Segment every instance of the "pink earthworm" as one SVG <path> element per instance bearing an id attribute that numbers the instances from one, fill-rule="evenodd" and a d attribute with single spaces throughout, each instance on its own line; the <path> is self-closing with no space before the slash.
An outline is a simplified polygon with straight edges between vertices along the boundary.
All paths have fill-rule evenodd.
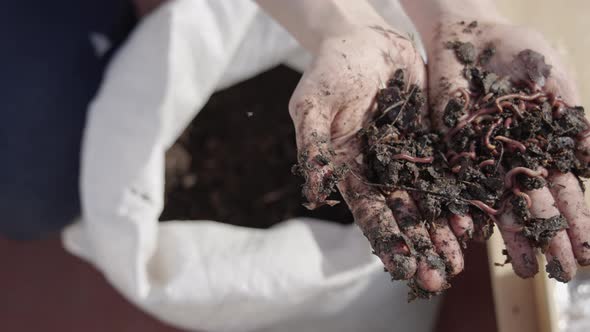
<path id="1" fill-rule="evenodd" d="M 496 148 L 496 146 L 490 143 L 490 138 L 493 132 L 502 121 L 501 117 L 500 119 L 499 119 L 495 122 L 492 124 L 491 124 L 489 129 L 484 137 L 484 143 L 489 150 L 495 150 Z"/>
<path id="2" fill-rule="evenodd" d="M 514 181 L 514 177 L 519 174 L 524 174 L 529 177 L 548 177 L 548 171 L 544 168 L 539 166 L 537 170 L 533 170 L 525 167 L 516 167 L 511 170 L 505 175 L 505 188 L 512 188 Z"/>
<path id="3" fill-rule="evenodd" d="M 590 137 L 590 129 L 586 129 L 588 130 L 585 130 L 579 134 L 578 135 L 578 139 L 580 140 L 585 139 L 589 137 Z"/>
<path id="4" fill-rule="evenodd" d="M 491 92 L 489 93 L 483 97 L 482 97 L 481 101 L 485 103 L 489 101 L 493 96 L 493 93 Z"/>
<path id="5" fill-rule="evenodd" d="M 471 101 L 470 94 L 470 93 L 467 89 L 463 88 L 458 88 L 453 94 L 453 95 L 457 93 L 457 92 L 461 94 L 463 97 L 465 101 L 462 111 L 465 111 L 468 107 Z"/>
<path id="6" fill-rule="evenodd" d="M 460 158 L 467 157 L 473 160 L 475 160 L 476 156 L 475 152 L 462 152 L 460 153 L 455 155 L 449 160 L 449 164 L 452 165 L 454 165 Z"/>
<path id="7" fill-rule="evenodd" d="M 511 117 L 509 117 L 505 119 L 504 123 L 504 127 L 508 129 L 510 129 L 513 121 L 513 118 Z"/>
<path id="8" fill-rule="evenodd" d="M 514 149 L 519 149 L 523 154 L 526 150 L 526 146 L 522 143 L 513 139 L 503 136 L 499 135 L 499 136 L 494 137 L 495 140 L 500 141 L 509 145 Z"/>
<path id="9" fill-rule="evenodd" d="M 405 154 L 397 154 L 392 156 L 393 159 L 401 159 L 416 163 L 432 163 L 434 159 L 431 155 L 431 157 L 416 157 Z"/>
<path id="10" fill-rule="evenodd" d="M 495 160 L 493 159 L 488 159 L 483 161 L 477 166 L 480 168 L 482 168 L 486 166 L 490 166 L 495 165 Z"/>
<path id="11" fill-rule="evenodd" d="M 502 110 L 502 113 L 505 107 L 509 107 L 521 118 L 523 118 L 523 113 L 519 108 L 518 106 L 511 102 L 507 101 L 504 101 L 500 103 L 500 106 Z"/>
<path id="12" fill-rule="evenodd" d="M 445 141 L 447 141 L 462 129 L 477 118 L 483 115 L 496 113 L 496 109 L 492 108 L 483 108 L 471 114 L 457 124 L 455 128 L 451 129 L 446 135 L 445 137 Z"/>
<path id="13" fill-rule="evenodd" d="M 531 101 L 543 96 L 546 96 L 541 92 L 537 92 L 536 94 L 530 95 L 516 94 L 518 93 L 509 94 L 496 98 L 495 102 L 499 112 L 502 112 L 502 108 L 500 104 L 503 101 L 511 99 L 518 99 L 526 101 Z"/>
<path id="14" fill-rule="evenodd" d="M 493 208 L 481 201 L 477 200 L 468 200 L 467 202 L 475 206 L 481 210 L 492 216 L 494 216 L 499 214 L 502 212 L 499 210 L 497 210 Z"/>
<path id="15" fill-rule="evenodd" d="M 513 186 L 512 191 L 515 196 L 519 196 L 523 198 L 526 202 L 528 208 L 530 208 L 532 205 L 532 201 L 529 195 L 521 191 L 520 188 L 516 187 L 514 187 Z"/>

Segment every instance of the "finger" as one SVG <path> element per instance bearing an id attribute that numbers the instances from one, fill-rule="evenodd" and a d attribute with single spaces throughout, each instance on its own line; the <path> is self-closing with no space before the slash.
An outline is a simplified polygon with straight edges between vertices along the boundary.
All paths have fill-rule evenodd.
<path id="1" fill-rule="evenodd" d="M 407 239 L 401 232 L 391 211 L 386 204 L 385 198 L 379 191 L 364 184 L 354 176 L 349 174 L 345 178 L 339 185 L 340 190 L 345 200 L 352 211 L 356 224 L 360 227 L 364 234 L 368 239 L 375 253 L 381 260 L 388 271 L 394 280 L 404 280 L 413 277 L 416 271 L 416 260 L 412 255 L 407 243 Z"/>
<path id="2" fill-rule="evenodd" d="M 319 102 L 313 98 L 309 97 L 293 101 L 288 108 L 295 124 L 296 136 L 298 151 L 298 164 L 296 168 L 296 173 L 304 178 L 303 194 L 309 203 L 303 204 L 310 209 L 314 209 L 322 205 L 326 204 L 326 198 L 334 191 L 337 180 L 332 161 L 334 155 L 330 147 L 330 123 L 329 108 Z"/>
<path id="3" fill-rule="evenodd" d="M 452 215 L 449 219 L 449 224 L 451 228 L 457 239 L 461 241 L 464 247 L 467 241 L 473 237 L 474 227 L 473 221 L 470 215 L 461 216 L 459 215 Z"/>
<path id="4" fill-rule="evenodd" d="M 444 262 L 436 252 L 431 241 L 429 234 L 421 220 L 418 210 L 414 202 L 406 191 L 396 190 L 387 197 L 387 201 L 402 231 L 410 241 L 412 247 L 410 248 L 418 259 L 418 267 L 416 275 L 416 281 L 419 287 L 430 292 L 437 292 L 442 290 L 447 286 L 445 268 Z"/>
<path id="5" fill-rule="evenodd" d="M 577 269 L 576 261 L 573 253 L 571 244 L 565 229 L 557 232 L 554 237 L 550 240 L 549 245 L 545 253 L 548 263 L 546 267 L 549 277 L 552 277 L 559 281 L 566 282 L 570 280 L 575 276 Z M 542 218 L 547 219 L 559 215 L 559 211 L 549 189 L 544 188 L 527 192 L 532 202 L 530 210 L 532 218 Z"/>
<path id="6" fill-rule="evenodd" d="M 545 88 L 547 92 L 565 101 L 569 105 L 573 107 L 581 104 L 581 99 L 578 90 L 570 73 L 565 73 L 561 71 L 552 73 L 552 77 L 548 79 Z M 576 143 L 576 157 L 586 164 L 590 163 L 590 135 L 581 133 L 583 134 L 578 135 L 578 139 Z"/>
<path id="7" fill-rule="evenodd" d="M 578 262 L 582 265 L 590 265 L 590 211 L 585 201 L 583 193 L 577 178 L 571 173 L 564 174 L 556 172 L 551 176 L 550 181 L 552 184 L 551 191 L 556 202 L 559 210 L 567 220 L 568 224 L 567 232 L 569 236 L 574 254 Z"/>
<path id="8" fill-rule="evenodd" d="M 521 226 L 516 223 L 516 219 L 511 209 L 502 214 L 499 218 L 499 222 L 498 227 L 504 241 L 508 255 L 508 260 L 511 261 L 512 266 L 515 273 L 522 278 L 532 278 L 538 271 L 538 263 L 536 259 L 535 252 L 528 239 L 524 236 L 519 228 Z"/>
<path id="9" fill-rule="evenodd" d="M 430 59 L 429 83 L 430 95 L 430 105 L 432 105 L 432 111 L 431 118 L 433 128 L 444 133 L 454 126 L 453 118 L 455 120 L 465 113 L 465 104 L 469 102 L 469 95 L 461 93 L 462 89 L 467 92 L 468 82 L 463 75 L 463 70 L 465 65 L 458 60 L 454 49 L 447 45 L 448 40 L 440 40 L 434 43 L 434 49 L 430 54 L 436 54 L 436 59 Z"/>
<path id="10" fill-rule="evenodd" d="M 442 259 L 446 262 L 447 270 L 449 276 L 454 276 L 460 273 L 464 267 L 464 260 L 459 243 L 450 228 L 447 219 L 441 218 L 435 222 L 429 230 L 432 241 L 437 252 Z"/>

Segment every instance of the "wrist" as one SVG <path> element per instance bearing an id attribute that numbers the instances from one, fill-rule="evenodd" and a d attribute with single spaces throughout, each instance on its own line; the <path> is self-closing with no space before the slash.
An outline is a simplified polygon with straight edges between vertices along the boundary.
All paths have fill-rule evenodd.
<path id="1" fill-rule="evenodd" d="M 296 1 L 288 0 L 257 0 L 260 6 L 278 21 L 299 41 L 302 46 L 314 54 L 324 41 L 349 34 L 356 30 L 372 26 L 387 26 L 386 22 L 366 0 L 300 0 Z"/>
<path id="2" fill-rule="evenodd" d="M 499 12 L 495 0 L 401 0 L 403 7 L 412 20 L 420 34 L 427 49 L 431 43 L 435 42 L 437 31 L 441 25 L 465 21 L 468 23 L 475 20 L 481 22 L 502 24 L 508 22 L 506 18 Z"/>

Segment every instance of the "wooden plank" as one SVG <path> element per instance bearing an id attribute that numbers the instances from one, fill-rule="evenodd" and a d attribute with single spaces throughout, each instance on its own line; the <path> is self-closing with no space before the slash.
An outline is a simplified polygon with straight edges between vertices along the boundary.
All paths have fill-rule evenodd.
<path id="1" fill-rule="evenodd" d="M 535 293 L 536 287 L 534 279 L 522 279 L 515 275 L 510 264 L 501 267 L 494 264 L 504 262 L 505 256 L 501 254 L 504 248 L 504 244 L 499 232 L 496 231 L 492 237 L 488 242 L 488 252 L 496 318 L 499 332 L 537 332 L 541 331 L 541 321 L 539 318 L 539 309 L 537 305 Z"/>

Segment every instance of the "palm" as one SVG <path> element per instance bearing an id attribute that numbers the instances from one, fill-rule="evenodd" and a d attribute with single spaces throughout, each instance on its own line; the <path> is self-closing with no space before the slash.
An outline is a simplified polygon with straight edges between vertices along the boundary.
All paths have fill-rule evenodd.
<path id="1" fill-rule="evenodd" d="M 494 44 L 495 53 L 483 68 L 502 76 L 520 77 L 525 74 L 521 66 L 515 66 L 513 60 L 521 51 L 529 49 L 543 55 L 547 64 L 551 65 L 550 75 L 547 80 L 532 88 L 548 95 L 558 96 L 567 103 L 574 105 L 580 102 L 574 83 L 566 71 L 557 54 L 540 34 L 530 30 L 510 25 L 480 22 L 469 34 L 464 32 L 466 22 L 462 24 L 457 20 L 441 25 L 438 42 L 433 42 L 429 54 L 431 61 L 429 68 L 430 94 L 433 107 L 433 126 L 443 132 L 447 130 L 443 123 L 443 111 L 452 93 L 461 88 L 468 88 L 468 83 L 463 74 L 464 65 L 457 61 L 454 51 L 445 47 L 444 41 L 457 41 L 472 43 L 477 54 Z M 553 172 L 547 180 L 553 186 L 525 192 L 532 199 L 531 213 L 534 218 L 547 218 L 562 214 L 568 221 L 569 229 L 558 232 L 553 238 L 546 253 L 548 261 L 557 260 L 565 272 L 561 277 L 565 280 L 572 278 L 576 271 L 576 259 L 583 264 L 590 264 L 590 251 L 585 244 L 590 238 L 590 214 L 584 202 L 582 193 L 575 177 L 570 173 Z M 538 268 L 532 246 L 524 236 L 513 230 L 515 219 L 512 212 L 508 211 L 500 216 L 498 225 L 503 236 L 517 274 L 524 277 L 529 277 L 535 274 Z M 589 146 L 587 139 L 578 143 L 578 148 Z"/>
<path id="2" fill-rule="evenodd" d="M 459 245 L 445 220 L 443 226 L 429 232 L 422 223 L 399 223 L 395 220 L 421 220 L 416 205 L 408 193 L 399 190 L 387 195 L 369 184 L 363 176 L 365 172 L 363 164 L 358 162 L 363 156 L 358 131 L 374 118 L 376 93 L 386 84 L 396 69 L 404 69 L 406 82 L 418 85 L 424 91 L 426 81 L 424 63 L 411 41 L 388 28 L 374 26 L 362 29 L 354 33 L 325 42 L 320 49 L 312 66 L 306 71 L 291 100 L 290 111 L 296 127 L 298 148 L 300 152 L 300 168 L 306 179 L 304 193 L 309 201 L 308 207 L 313 208 L 331 201 L 325 201 L 339 175 L 342 164 L 352 168 L 337 185 L 353 213 L 355 220 L 369 240 L 375 252 L 395 279 L 414 279 L 419 287 L 428 291 L 439 291 L 446 286 L 446 268 L 433 267 L 432 261 L 441 261 L 439 254 L 450 257 L 448 271 L 455 274 L 462 270 L 463 262 Z M 423 257 L 414 257 L 402 243 L 401 238 L 427 244 L 428 249 Z M 425 106 L 420 115 L 420 122 L 428 126 Z"/>

